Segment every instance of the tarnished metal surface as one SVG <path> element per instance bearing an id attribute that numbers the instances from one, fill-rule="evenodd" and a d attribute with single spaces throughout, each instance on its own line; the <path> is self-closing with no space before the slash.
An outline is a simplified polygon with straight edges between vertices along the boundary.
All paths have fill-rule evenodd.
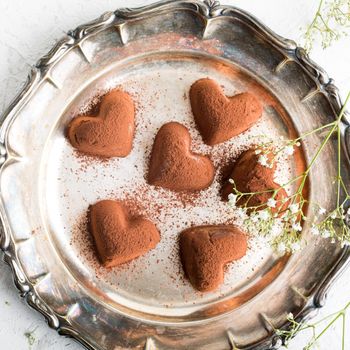
<path id="1" fill-rule="evenodd" d="M 336 88 L 322 69 L 309 60 L 303 49 L 297 47 L 295 43 L 278 36 L 250 15 L 236 8 L 219 5 L 217 1 L 165 1 L 136 10 L 124 9 L 105 14 L 99 19 L 70 32 L 33 68 L 24 90 L 13 102 L 3 117 L 0 133 L 0 178 L 1 202 L 0 211 L 2 222 L 1 245 L 6 261 L 12 268 L 16 285 L 31 306 L 46 317 L 50 326 L 63 334 L 74 337 L 89 349 L 265 349 L 280 345 L 281 341 L 272 330 L 286 326 L 286 314 L 291 311 L 303 319 L 323 305 L 329 286 L 344 267 L 349 255 L 349 249 L 342 249 L 326 240 L 316 241 L 308 235 L 306 224 L 303 235 L 309 243 L 303 252 L 274 264 L 273 278 L 261 277 L 261 283 L 255 282 L 255 293 L 216 300 L 194 310 L 186 306 L 169 309 L 152 307 L 147 311 L 116 299 L 88 276 L 78 275 L 73 259 L 64 249 L 66 242 L 59 237 L 47 214 L 50 209 L 55 208 L 54 182 L 47 178 L 47 170 L 56 158 L 50 143 L 62 137 L 68 109 L 82 99 L 81 94 L 91 90 L 107 77 L 111 77 L 119 71 L 122 75 L 150 62 L 157 68 L 164 69 L 162 60 L 168 62 L 167 70 L 175 59 L 183 73 L 194 74 L 193 62 L 211 61 L 210 69 L 231 64 L 275 96 L 290 117 L 297 132 L 301 133 L 333 120 L 342 107 Z M 322 155 L 312 175 L 310 186 L 310 198 L 328 208 L 332 207 L 335 199 L 330 187 L 336 170 L 334 145 L 330 144 Z M 314 135 L 305 146 L 305 156 L 308 161 L 320 139 Z M 343 122 L 344 138 L 344 155 L 348 158 L 348 121 L 346 115 Z M 198 62 L 198 69 L 205 69 Z M 225 69 L 217 74 L 225 75 Z"/>

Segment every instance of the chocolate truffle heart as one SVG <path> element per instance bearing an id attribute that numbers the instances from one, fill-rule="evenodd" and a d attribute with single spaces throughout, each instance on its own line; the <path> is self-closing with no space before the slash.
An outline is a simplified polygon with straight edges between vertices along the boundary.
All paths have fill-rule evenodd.
<path id="1" fill-rule="evenodd" d="M 225 225 L 220 225 L 216 226 L 206 226 L 192 227 L 180 233 L 180 254 L 183 267 L 186 275 L 189 279 L 194 288 L 202 292 L 213 291 L 222 284 L 224 276 L 224 266 L 231 261 L 240 259 L 246 254 L 247 248 L 247 242 L 246 235 L 240 229 L 235 226 Z"/>
<path id="2" fill-rule="evenodd" d="M 277 203 L 275 208 L 271 208 L 273 213 L 284 211 L 288 207 L 288 202 L 284 203 L 284 199 L 288 197 L 286 191 L 281 186 L 274 182 L 274 176 L 276 168 L 276 162 L 273 162 L 272 168 L 261 165 L 258 161 L 259 157 L 255 152 L 255 148 L 243 152 L 234 165 L 233 171 L 230 176 L 230 179 L 234 180 L 236 188 L 242 193 L 263 192 L 252 196 L 243 197 L 238 201 L 237 205 L 246 205 L 249 207 L 254 207 L 258 206 L 257 210 L 265 209 L 268 199 L 272 198 L 274 193 L 273 190 L 279 189 L 274 197 Z M 223 198 L 227 199 L 229 194 L 232 193 L 233 185 L 228 182 L 223 186 Z"/>
<path id="3" fill-rule="evenodd" d="M 162 126 L 158 132 L 155 139 L 151 155 L 148 177 L 148 183 L 175 191 L 195 191 L 207 188 L 213 182 L 215 169 L 209 158 L 205 156 L 197 154 L 191 152 L 191 138 L 187 129 L 182 125 L 176 122 L 171 122 Z"/>
<path id="4" fill-rule="evenodd" d="M 209 145 L 214 145 L 226 141 L 250 128 L 261 117 L 263 109 L 259 100 L 252 94 L 247 92 L 238 94 L 232 97 L 228 97 L 224 95 L 219 85 L 214 81 L 210 79 L 200 79 L 191 86 L 190 93 L 190 100 L 195 121 L 205 143 Z"/>
<path id="5" fill-rule="evenodd" d="M 104 157 L 125 157 L 131 152 L 135 126 L 135 114 L 133 102 L 130 96 L 124 92 L 119 90 L 115 90 L 106 94 L 102 99 L 98 115 L 94 116 L 80 116 L 73 119 L 68 126 L 68 137 L 70 142 L 74 148 L 83 153 L 90 155 Z"/>
<path id="6" fill-rule="evenodd" d="M 103 200 L 91 206 L 89 212 L 89 221 L 90 231 L 93 237 L 97 253 L 102 264 L 106 267 L 111 267 L 122 264 L 138 257 L 144 254 L 155 247 L 160 240 L 160 235 L 154 224 L 150 221 L 141 217 L 130 217 L 121 203 L 116 201 L 108 200 Z"/>

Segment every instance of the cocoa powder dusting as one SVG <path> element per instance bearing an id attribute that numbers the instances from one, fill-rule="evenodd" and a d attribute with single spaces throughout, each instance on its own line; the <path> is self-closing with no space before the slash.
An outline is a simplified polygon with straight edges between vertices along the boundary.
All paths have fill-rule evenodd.
<path id="1" fill-rule="evenodd" d="M 211 142 L 222 143 L 212 148 L 203 143 L 204 134 L 196 119 L 197 127 L 195 126 L 191 106 L 192 99 L 187 99 L 189 87 L 204 74 L 202 72 L 194 78 L 182 77 L 177 78 L 185 88 L 179 91 L 178 96 L 172 96 L 172 100 L 180 100 L 186 107 L 179 114 L 171 105 L 163 103 L 169 94 L 175 94 L 171 84 L 163 91 L 149 91 L 150 86 L 159 86 L 169 79 L 158 72 L 152 78 L 152 82 L 144 77 L 138 81 L 129 80 L 117 89 L 126 91 L 139 106 L 135 126 L 135 138 L 130 157 L 124 158 L 98 159 L 80 154 L 71 156 L 80 162 L 78 168 L 72 169 L 72 173 L 85 187 L 91 185 L 95 194 L 86 198 L 86 205 L 107 198 L 122 202 L 125 221 L 132 225 L 134 218 L 140 215 L 153 221 L 162 234 L 162 239 L 154 250 L 139 258 L 112 270 L 102 268 L 96 257 L 93 236 L 100 240 L 99 256 L 101 261 L 106 261 L 105 266 L 110 266 L 133 259 L 135 252 L 125 251 L 115 259 L 105 245 L 109 238 L 101 228 L 107 226 L 109 234 L 124 222 L 119 209 L 103 209 L 99 221 L 95 219 L 95 229 L 86 222 L 87 206 L 84 208 L 85 216 L 73 231 L 72 242 L 90 266 L 95 267 L 96 279 L 101 279 L 112 286 L 111 290 L 134 291 L 144 284 L 145 278 L 154 284 L 155 280 L 160 294 L 159 304 L 169 308 L 172 303 L 164 304 L 163 300 L 170 289 L 178 288 L 184 301 L 195 305 L 197 298 L 204 298 L 203 294 L 197 292 L 194 300 L 193 291 L 184 276 L 179 258 L 181 246 L 176 244 L 179 232 L 191 230 L 186 228 L 199 225 L 199 230 L 196 234 L 198 242 L 184 243 L 184 250 L 188 249 L 187 257 L 203 267 L 197 269 L 202 277 L 192 277 L 193 273 L 186 266 L 191 264 L 182 259 L 183 266 L 191 282 L 199 291 L 214 290 L 222 283 L 224 271 L 228 269 L 229 281 L 241 271 L 257 265 L 249 262 L 251 255 L 257 254 L 259 261 L 265 258 L 259 255 L 259 244 L 254 243 L 247 253 L 250 257 L 244 257 L 232 267 L 226 264 L 244 255 L 247 248 L 247 236 L 241 239 L 225 238 L 231 235 L 237 218 L 233 215 L 227 215 L 227 206 L 220 199 L 220 191 L 222 184 L 220 173 L 228 160 L 232 160 L 240 152 L 253 144 L 254 133 L 241 134 L 236 138 L 223 143 L 224 135 L 221 131 L 210 132 L 214 135 Z M 164 144 L 174 144 L 180 151 L 176 158 L 181 157 L 206 163 L 216 168 L 216 174 L 207 177 L 205 182 L 201 176 L 206 166 L 195 169 L 195 175 L 188 172 L 181 175 L 182 165 L 170 170 L 179 173 L 177 180 L 167 178 L 164 183 L 174 187 L 169 191 L 166 185 L 151 186 L 147 182 L 151 172 L 151 159 L 155 153 L 162 154 L 166 148 L 162 142 L 157 152 L 153 152 L 156 146 L 155 136 L 169 120 L 176 120 L 180 128 L 174 128 L 178 138 L 164 137 Z M 260 102 L 256 105 L 255 97 L 251 100 L 246 95 L 244 102 L 240 100 L 237 115 L 242 112 L 244 118 L 246 109 L 240 107 L 251 102 L 254 106 L 252 113 L 259 114 Z M 89 115 L 100 118 L 101 107 Z M 231 286 L 225 282 L 224 290 L 217 290 L 224 295 Z M 204 234 L 199 233 L 201 225 L 209 225 Z M 149 291 L 142 290 L 142 295 L 156 292 L 150 287 Z M 228 245 L 237 250 L 224 253 Z M 150 276 L 161 272 L 162 280 Z M 108 220 L 100 219 L 107 214 L 114 219 Z M 228 95 L 233 95 L 237 90 L 228 90 Z M 261 134 L 262 124 L 254 134 Z M 218 85 L 221 95 L 227 100 L 231 99 L 225 96 Z M 201 184 L 193 184 L 197 178 L 201 179 Z M 238 92 L 248 90 L 238 86 Z M 243 123 L 240 118 L 235 128 Z M 155 173 L 163 167 L 158 164 Z M 210 263 L 201 264 L 201 259 Z M 127 282 L 132 275 L 132 284 Z M 112 224 L 113 220 L 118 221 L 117 225 Z M 92 181 L 101 185 L 92 185 Z M 220 244 L 225 241 L 225 248 Z M 201 248 L 203 244 L 209 249 Z M 228 125 L 232 133 L 232 125 Z M 226 88 L 232 83 L 226 83 Z M 204 190 L 197 190 L 203 186 Z M 157 158 L 154 163 L 160 162 Z M 118 238 L 113 244 L 117 244 Z"/>

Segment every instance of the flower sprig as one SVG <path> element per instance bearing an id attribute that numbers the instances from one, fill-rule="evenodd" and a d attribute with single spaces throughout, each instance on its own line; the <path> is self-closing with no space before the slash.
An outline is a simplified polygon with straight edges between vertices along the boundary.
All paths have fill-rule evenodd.
<path id="1" fill-rule="evenodd" d="M 321 41 L 322 48 L 328 48 L 332 43 L 348 33 L 347 29 L 350 28 L 350 0 L 320 0 L 317 10 L 313 19 L 308 26 L 304 35 L 305 43 L 304 45 L 307 51 L 311 50 L 315 41 L 319 38 Z"/>
<path id="2" fill-rule="evenodd" d="M 345 108 L 349 98 L 348 95 L 343 108 L 336 120 L 330 124 L 322 126 L 321 129 L 326 129 L 330 128 L 330 136 L 327 138 L 326 143 L 336 132 L 338 144 L 338 154 L 337 158 L 338 166 L 338 172 L 336 181 L 337 193 L 337 208 L 328 213 L 325 209 L 320 206 L 314 205 L 314 210 L 321 218 L 312 225 L 310 232 L 315 235 L 319 235 L 332 240 L 335 244 L 338 240 L 343 245 L 348 244 L 350 240 L 349 232 L 350 214 L 346 207 L 350 197 L 345 185 L 341 176 L 340 167 L 341 162 L 340 121 L 343 116 Z M 310 51 L 315 41 L 320 38 L 322 47 L 325 48 L 345 34 L 350 24 L 350 0 L 336 0 L 330 1 L 320 0 L 318 8 L 312 21 L 304 33 L 305 44 L 307 51 Z M 283 337 L 286 347 L 297 334 L 303 332 L 311 331 L 311 336 L 302 350 L 311 350 L 328 331 L 334 325 L 341 321 L 341 349 L 345 350 L 346 313 L 350 307 L 350 301 L 342 309 L 325 317 L 318 321 L 313 323 L 305 323 L 295 320 L 292 313 L 286 317 L 289 322 L 288 329 L 275 329 L 276 333 Z M 345 198 L 341 200 L 341 192 L 345 193 Z M 319 132 L 320 128 L 310 132 L 310 133 Z M 320 148 L 320 152 L 322 152 L 322 144 Z"/>
<path id="3" fill-rule="evenodd" d="M 283 155 L 288 157 L 294 154 L 295 148 L 301 146 L 300 142 L 301 138 L 290 140 L 282 136 L 277 140 L 271 140 L 264 143 L 260 143 L 257 148 L 255 152 L 259 157 L 258 162 L 262 165 L 267 167 L 272 168 L 279 156 Z"/>
<path id="4" fill-rule="evenodd" d="M 292 140 L 282 139 L 268 141 L 257 146 L 255 153 L 258 157 L 258 163 L 267 168 L 273 168 L 280 154 L 290 156 L 294 153 L 295 147 L 299 147 L 311 135 L 326 131 L 325 135 L 320 145 L 316 150 L 305 170 L 287 182 L 273 189 L 268 189 L 257 192 L 241 192 L 233 179 L 229 180 L 232 186 L 232 192 L 228 198 L 229 206 L 235 208 L 239 207 L 239 214 L 243 228 L 251 234 L 266 237 L 274 250 L 280 254 L 293 253 L 300 249 L 304 244 L 301 233 L 304 222 L 309 222 L 311 233 L 345 246 L 350 244 L 350 229 L 348 224 L 350 211 L 347 207 L 350 200 L 350 195 L 343 180 L 341 170 L 342 155 L 341 142 L 341 121 L 344 115 L 346 106 L 350 99 L 350 91 L 343 107 L 336 119 L 332 122 L 310 131 Z M 311 202 L 305 195 L 306 188 L 311 171 L 320 155 L 335 134 L 337 138 L 337 177 L 334 182 L 337 195 L 337 201 L 334 209 L 328 212 L 318 203 Z M 255 205 L 251 204 L 254 197 L 268 194 L 266 201 Z M 282 193 L 286 194 L 289 186 L 296 188 L 288 195 L 281 195 Z M 311 218 L 307 217 L 304 209 L 308 205 Z"/>
<path id="5" fill-rule="evenodd" d="M 233 180 L 231 180 L 233 187 L 233 192 L 228 196 L 230 206 L 234 207 L 242 201 L 245 203 L 240 209 L 239 215 L 242 221 L 242 227 L 248 232 L 253 235 L 268 238 L 270 244 L 274 250 L 280 254 L 288 252 L 295 252 L 301 248 L 300 235 L 302 228 L 298 219 L 303 213 L 298 203 L 291 204 L 286 209 L 282 209 L 287 202 L 291 199 L 291 196 L 281 199 L 276 199 L 277 193 L 285 187 L 282 186 L 274 190 L 268 190 L 259 192 L 243 193 L 238 190 Z M 249 205 L 250 199 L 254 196 L 262 194 L 269 192 L 271 196 L 265 203 L 254 206 Z"/>
<path id="6" fill-rule="evenodd" d="M 275 329 L 276 334 L 282 337 L 287 348 L 292 339 L 298 334 L 302 332 L 309 332 L 310 334 L 309 339 L 306 344 L 303 348 L 303 350 L 309 350 L 313 349 L 318 342 L 321 337 L 334 325 L 339 321 L 341 321 L 342 328 L 341 339 L 341 350 L 345 350 L 345 341 L 346 319 L 346 314 L 350 307 L 350 302 L 348 302 L 343 308 L 313 323 L 308 323 L 301 322 L 295 319 L 292 313 L 289 313 L 286 318 L 289 323 L 288 329 Z"/>

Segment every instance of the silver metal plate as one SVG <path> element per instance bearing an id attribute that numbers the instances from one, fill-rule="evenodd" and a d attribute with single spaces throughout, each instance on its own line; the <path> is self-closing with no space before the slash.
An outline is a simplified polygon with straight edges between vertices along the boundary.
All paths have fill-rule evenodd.
<path id="1" fill-rule="evenodd" d="M 272 330 L 286 325 L 286 314 L 292 312 L 302 318 L 323 304 L 327 288 L 344 266 L 349 254 L 349 249 L 342 249 L 326 240 L 316 240 L 308 234 L 308 225 L 304 226 L 303 235 L 308 244 L 302 252 L 289 257 L 277 258 L 264 242 L 252 239 L 249 254 L 243 260 L 228 267 L 223 286 L 215 293 L 198 294 L 183 278 L 176 251 L 176 239 L 178 232 L 189 224 L 181 221 L 188 208 L 181 208 L 181 198 L 169 195 L 169 203 L 163 211 L 166 215 L 155 218 L 162 231 L 162 241 L 155 250 L 128 265 L 109 271 L 99 268 L 91 251 L 84 224 L 84 218 L 88 205 L 101 198 L 125 198 L 129 195 L 138 197 L 139 203 L 152 201 L 153 205 L 161 205 L 152 187 L 140 192 L 147 167 L 146 161 L 156 130 L 166 121 L 177 120 L 190 127 L 196 150 L 232 158 L 241 149 L 237 145 L 254 143 L 254 136 L 263 134 L 288 136 L 304 132 L 333 120 L 340 110 L 341 106 L 337 90 L 324 72 L 307 58 L 305 52 L 290 41 L 280 38 L 251 16 L 234 7 L 219 6 L 217 2 L 183 1 L 166 1 L 137 10 L 118 10 L 73 31 L 33 68 L 28 84 L 3 116 L 0 133 L 2 165 L 0 177 L 2 233 L 1 247 L 5 254 L 5 261 L 11 265 L 18 286 L 30 305 L 45 315 L 50 325 L 61 333 L 76 338 L 89 349 L 265 349 L 281 343 Z M 133 152 L 130 157 L 103 162 L 78 156 L 65 139 L 64 131 L 69 120 L 83 110 L 97 96 L 115 86 L 121 87 L 135 98 L 139 120 Z M 195 80 L 207 76 L 218 80 L 228 95 L 245 90 L 255 90 L 263 100 L 265 107 L 262 121 L 250 131 L 212 150 L 202 144 L 193 125 L 188 98 L 188 89 Z M 310 198 L 328 208 L 333 208 L 335 197 L 330 185 L 336 173 L 335 145 L 330 144 L 315 167 L 310 182 Z M 213 208 L 206 199 L 217 195 L 215 186 L 198 197 L 190 215 L 193 223 L 221 223 L 224 203 Z M 322 136 L 316 134 L 304 145 L 302 157 L 308 162 Z M 348 121 L 346 116 L 343 122 L 344 135 L 348 135 Z M 344 136 L 344 159 L 348 160 L 347 140 Z M 348 183 L 348 161 L 344 162 L 344 177 Z"/>

